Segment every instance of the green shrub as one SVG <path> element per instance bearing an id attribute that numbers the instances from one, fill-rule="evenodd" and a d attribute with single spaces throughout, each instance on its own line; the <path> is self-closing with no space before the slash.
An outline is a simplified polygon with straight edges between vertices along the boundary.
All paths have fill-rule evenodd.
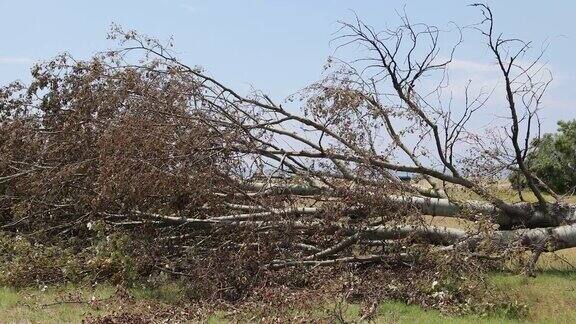
<path id="1" fill-rule="evenodd" d="M 84 281 L 107 281 L 129 285 L 135 282 L 139 276 L 135 259 L 136 249 L 127 235 L 115 233 L 92 239 L 84 249 L 78 251 L 74 248 L 77 242 L 62 242 L 56 245 L 46 245 L 33 242 L 22 236 L 10 236 L 0 232 L 0 284 L 19 287 L 50 284 L 73 283 Z M 143 263 L 147 258 L 140 258 Z"/>
<path id="2" fill-rule="evenodd" d="M 565 194 L 573 192 L 576 187 L 576 120 L 570 121 L 558 121 L 558 132 L 554 134 L 545 134 L 539 139 L 533 141 L 531 145 L 535 148 L 527 156 L 526 163 L 530 170 L 553 190 L 558 193 Z M 510 175 L 510 180 L 513 186 L 521 189 L 527 186 L 525 177 L 518 172 L 515 172 Z"/>

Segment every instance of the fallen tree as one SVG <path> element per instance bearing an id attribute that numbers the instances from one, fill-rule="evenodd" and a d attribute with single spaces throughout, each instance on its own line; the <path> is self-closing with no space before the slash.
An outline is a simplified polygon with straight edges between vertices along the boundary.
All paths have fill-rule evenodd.
<path id="1" fill-rule="evenodd" d="M 43 243 L 71 239 L 76 249 L 89 246 L 107 233 L 125 233 L 142 244 L 149 258 L 145 273 L 158 270 L 198 279 L 233 281 L 231 290 L 238 294 L 261 272 L 293 267 L 380 264 L 392 259 L 412 267 L 425 253 L 464 254 L 466 258 L 502 260 L 532 250 L 537 259 L 541 252 L 576 247 L 576 206 L 567 204 L 525 165 L 531 139 L 539 134 L 538 112 L 549 80 L 539 61 L 542 55 L 528 61 L 529 43 L 497 35 L 490 8 L 478 4 L 485 19 L 473 29 L 482 35 L 501 75 L 507 122 L 488 130 L 489 140 L 470 124 L 476 112 L 486 107 L 491 92 L 472 95 L 469 83 L 464 88 L 460 110 L 443 103 L 446 77 L 465 30 L 456 27 L 454 46 L 443 52 L 438 43 L 444 32 L 433 26 L 414 24 L 402 15 L 400 27 L 379 32 L 359 20 L 343 24 L 336 41 L 365 49 L 369 56 L 344 60 L 330 59 L 324 79 L 309 86 L 282 105 L 258 90 L 246 96 L 228 87 L 199 68 L 186 65 L 173 56 L 169 46 L 131 31 L 115 29 L 110 38 L 120 41 L 120 48 L 100 54 L 88 61 L 78 61 L 64 55 L 32 69 L 33 81 L 28 87 L 15 83 L 0 90 L 0 226 L 4 234 Z M 494 192 L 492 184 L 508 172 L 520 172 L 537 202 L 510 202 Z M 425 215 L 451 217 L 475 222 L 472 230 L 429 225 Z M 418 181 L 403 181 L 400 172 L 418 177 Z M 209 276 L 202 269 L 212 269 L 219 275 Z M 225 277 L 232 266 L 241 270 Z M 432 76 L 438 76 L 437 83 L 430 87 Z M 473 201 L 458 197 L 475 196 Z"/>

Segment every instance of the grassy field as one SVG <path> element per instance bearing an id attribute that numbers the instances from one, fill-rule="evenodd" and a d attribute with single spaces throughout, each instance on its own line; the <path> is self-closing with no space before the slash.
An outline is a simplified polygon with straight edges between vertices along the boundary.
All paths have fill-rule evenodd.
<path id="1" fill-rule="evenodd" d="M 10 288 L 0 288 L 0 323 L 79 323 L 85 318 L 93 319 L 110 314 L 126 314 L 164 317 L 191 313 L 195 311 L 181 303 L 181 295 L 176 287 L 165 287 L 155 290 L 131 289 L 126 293 L 132 297 L 119 297 L 114 286 L 100 285 L 95 288 L 70 286 L 17 290 Z M 576 272 L 548 271 L 535 278 L 505 274 L 494 274 L 490 278 L 498 288 L 506 291 L 521 303 L 526 305 L 526 316 L 522 318 L 510 318 L 503 315 L 479 316 L 447 317 L 436 311 L 424 310 L 419 307 L 396 302 L 389 302 L 379 305 L 373 319 L 377 323 L 443 323 L 447 321 L 454 323 L 514 323 L 523 322 L 546 323 L 576 323 Z M 310 320 L 329 321 L 335 307 L 327 305 L 312 311 L 295 310 L 296 317 Z M 341 308 L 344 319 L 352 322 L 360 320 L 360 309 L 359 305 L 349 304 Z M 234 321 L 225 309 L 207 317 L 205 321 L 214 323 Z M 173 309 L 169 315 L 163 311 L 169 308 Z M 124 317 L 132 321 L 136 321 L 136 317 Z M 260 321 L 256 316 L 252 321 Z"/>

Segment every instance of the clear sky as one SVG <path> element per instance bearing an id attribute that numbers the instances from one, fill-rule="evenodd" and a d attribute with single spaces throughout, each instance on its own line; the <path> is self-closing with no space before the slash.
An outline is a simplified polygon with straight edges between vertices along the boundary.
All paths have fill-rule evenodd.
<path id="1" fill-rule="evenodd" d="M 67 51 L 77 58 L 85 58 L 112 45 L 105 37 L 112 22 L 162 39 L 174 36 L 176 50 L 187 64 L 203 66 L 212 74 L 233 87 L 245 89 L 250 85 L 268 92 L 274 97 L 283 98 L 320 77 L 323 64 L 335 48 L 329 42 L 338 26 L 335 21 L 351 19 L 351 8 L 364 20 L 375 27 L 393 26 L 397 20 L 396 11 L 404 8 L 414 21 L 445 26 L 451 21 L 464 25 L 479 21 L 479 11 L 465 6 L 470 2 L 457 0 L 413 1 L 262 0 L 226 1 L 191 0 L 139 1 L 126 0 L 74 1 L 52 0 L 0 0 L 0 84 L 16 79 L 29 80 L 28 70 L 33 62 L 49 58 L 63 51 Z M 576 66 L 573 61 L 576 50 L 576 1 L 565 0 L 547 1 L 495 0 L 487 2 L 495 12 L 497 28 L 508 35 L 534 41 L 537 47 L 547 40 L 551 44 L 545 58 L 555 78 L 553 85 L 545 99 L 545 130 L 554 130 L 555 120 L 576 118 Z M 490 63 L 484 44 L 473 39 L 467 41 L 457 54 L 462 67 L 474 77 L 482 78 L 483 64 Z"/>

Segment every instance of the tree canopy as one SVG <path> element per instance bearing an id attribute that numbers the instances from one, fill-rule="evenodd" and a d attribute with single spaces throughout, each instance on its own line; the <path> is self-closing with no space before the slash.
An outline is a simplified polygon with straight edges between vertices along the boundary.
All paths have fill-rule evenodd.
<path id="1" fill-rule="evenodd" d="M 533 150 L 527 156 L 527 164 L 532 172 L 543 181 L 547 183 L 551 189 L 560 194 L 572 194 L 576 188 L 576 120 L 569 121 L 559 121 L 557 133 L 548 133 L 539 138 L 532 141 Z M 518 172 L 513 172 L 510 177 L 512 184 L 517 188 L 523 188 L 527 187 L 525 177 L 521 176 Z"/>

